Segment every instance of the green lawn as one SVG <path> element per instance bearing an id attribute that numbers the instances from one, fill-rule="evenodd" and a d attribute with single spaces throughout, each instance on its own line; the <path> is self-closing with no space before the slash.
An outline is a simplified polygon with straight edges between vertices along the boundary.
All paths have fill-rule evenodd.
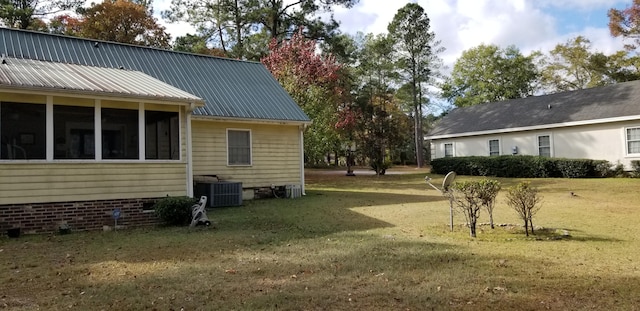
<path id="1" fill-rule="evenodd" d="M 494 213 L 495 223 L 508 225 L 491 230 L 487 225 L 480 226 L 477 239 L 470 238 L 461 214 L 455 216 L 455 231 L 450 233 L 448 201 L 424 182 L 425 171 L 405 169 L 406 174 L 399 175 L 350 177 L 310 170 L 307 177 L 307 196 L 297 199 L 276 199 L 245 202 L 243 207 L 212 209 L 207 215 L 216 222 L 216 229 L 156 228 L 110 232 L 93 232 L 58 235 L 23 236 L 17 239 L 0 238 L 0 309 L 15 310 L 292 310 L 547 310 L 640 310 L 640 179 L 534 179 L 531 183 L 540 188 L 544 204 L 533 223 L 539 228 L 537 236 L 525 237 L 515 213 L 507 207 L 501 193 Z M 504 189 L 520 180 L 499 179 Z M 479 222 L 488 222 L 487 214 L 482 214 Z M 441 182 L 443 176 L 433 176 L 435 183 Z M 562 237 L 563 230 L 567 230 L 571 237 Z"/>

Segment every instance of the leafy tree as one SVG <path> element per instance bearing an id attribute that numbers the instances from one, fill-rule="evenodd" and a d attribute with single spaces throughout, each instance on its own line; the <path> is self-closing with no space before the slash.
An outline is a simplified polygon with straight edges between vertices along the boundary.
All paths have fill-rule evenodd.
<path id="1" fill-rule="evenodd" d="M 541 197 L 538 192 L 538 189 L 531 186 L 530 182 L 522 182 L 517 185 L 508 189 L 506 194 L 507 204 L 517 212 L 519 217 L 524 221 L 525 231 L 526 236 L 529 236 L 529 226 L 531 229 L 531 233 L 534 234 L 534 227 L 532 221 L 533 216 L 540 210 Z"/>
<path id="2" fill-rule="evenodd" d="M 44 18 L 61 12 L 67 10 L 73 10 L 80 7 L 86 1 L 80 0 L 52 0 L 48 1 L 36 0 L 0 0 L 0 21 L 4 26 L 12 28 L 29 29 L 39 29 L 39 21 Z"/>
<path id="3" fill-rule="evenodd" d="M 225 57 L 226 55 L 223 50 L 208 47 L 206 39 L 198 35 L 186 34 L 185 36 L 177 37 L 174 44 L 173 49 L 175 51 L 187 52 L 192 53 L 208 55 L 221 57 Z"/>
<path id="4" fill-rule="evenodd" d="M 621 10 L 613 8 L 608 11 L 609 23 L 609 29 L 612 36 L 617 37 L 621 36 L 626 39 L 632 39 L 634 42 L 625 46 L 628 50 L 635 50 L 640 42 L 640 0 L 633 0 L 631 6 Z"/>
<path id="5" fill-rule="evenodd" d="M 415 3 L 408 3 L 396 13 L 392 21 L 388 26 L 389 33 L 394 42 L 398 56 L 398 66 L 411 92 L 411 100 L 414 116 L 414 129 L 416 160 L 418 167 L 422 167 L 424 162 L 423 145 L 422 107 L 425 103 L 422 92 L 422 85 L 430 81 L 433 69 L 438 67 L 441 62 L 435 55 L 443 50 L 438 48 L 439 42 L 435 40 L 435 35 L 430 29 L 430 20 L 422 7 Z"/>
<path id="6" fill-rule="evenodd" d="M 333 5 L 341 5 L 347 7 L 353 6 L 359 0 L 300 0 L 294 1 L 272 0 L 172 0 L 171 9 L 162 13 L 165 18 L 171 21 L 185 21 L 196 27 L 200 34 L 209 38 L 216 48 L 220 48 L 230 56 L 246 59 L 258 59 L 269 52 L 265 49 L 271 39 L 276 39 L 280 41 L 290 38 L 299 29 L 305 29 L 305 34 L 309 39 L 321 40 L 332 36 L 337 33 L 338 24 L 332 17 L 327 21 L 323 21 L 319 16 L 326 13 L 331 13 Z"/>
<path id="7" fill-rule="evenodd" d="M 49 22 L 48 27 L 48 31 L 54 34 L 58 34 L 72 36 L 78 36 L 81 31 L 81 20 L 72 16 L 67 14 L 59 15 L 52 18 Z"/>
<path id="8" fill-rule="evenodd" d="M 355 72 L 357 78 L 355 102 L 362 113 L 358 129 L 358 139 L 361 143 L 363 154 L 368 160 L 373 169 L 380 175 L 384 174 L 390 163 L 387 151 L 392 141 L 393 125 L 391 111 L 396 111 L 397 102 L 394 97 L 395 90 L 392 86 L 398 78 L 393 59 L 394 49 L 393 41 L 390 37 L 380 34 L 376 36 L 359 34 L 359 39 L 358 65 Z"/>
<path id="9" fill-rule="evenodd" d="M 338 134 L 335 128 L 337 114 L 341 91 L 338 85 L 340 65 L 336 63 L 334 56 L 323 56 L 316 53 L 316 42 L 305 38 L 301 31 L 288 40 L 280 43 L 274 38 L 269 46 L 270 54 L 261 60 L 280 83 L 313 121 L 312 125 L 307 128 L 305 134 L 305 154 L 310 162 L 315 163 L 322 161 L 324 155 L 335 150 L 338 143 Z"/>
<path id="10" fill-rule="evenodd" d="M 156 20 L 152 15 L 153 12 L 149 8 L 144 5 L 149 2 L 137 3 L 126 0 L 107 0 L 98 4 L 94 4 L 90 7 L 81 11 L 82 16 L 81 21 L 79 26 L 80 30 L 79 35 L 83 37 L 118 42 L 164 48 L 170 48 L 170 35 L 165 32 L 165 28 L 159 25 Z"/>
<path id="11" fill-rule="evenodd" d="M 537 53 L 527 56 L 522 55 L 516 47 L 512 46 L 502 49 L 497 46 L 484 44 L 463 52 L 462 56 L 456 61 L 450 78 L 442 85 L 443 97 L 453 102 L 455 106 L 462 107 L 484 103 L 525 97 L 532 95 L 536 89 L 536 82 L 538 78 L 538 72 L 534 62 Z"/>
<path id="12" fill-rule="evenodd" d="M 541 72 L 541 77 L 542 83 L 548 91 L 555 92 L 582 89 L 614 83 L 604 72 L 596 70 L 592 65 L 591 61 L 594 56 L 591 52 L 591 41 L 579 35 L 578 37 L 571 39 L 564 44 L 558 44 L 554 49 L 549 52 L 549 56 L 543 60 L 543 68 Z"/>

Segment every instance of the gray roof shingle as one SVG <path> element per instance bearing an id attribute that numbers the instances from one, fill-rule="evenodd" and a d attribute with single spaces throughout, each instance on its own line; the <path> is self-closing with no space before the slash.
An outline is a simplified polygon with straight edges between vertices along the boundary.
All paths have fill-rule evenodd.
<path id="1" fill-rule="evenodd" d="M 445 136 L 478 132 L 559 124 L 575 122 L 632 116 L 640 116 L 640 81 L 632 81 L 612 85 L 540 96 L 536 96 L 499 102 L 495 102 L 455 109 L 441 119 L 427 135 L 427 139 L 440 136 Z"/>
<path id="2" fill-rule="evenodd" d="M 99 67 L 94 67 L 71 64 L 48 62 L 26 59 L 4 58 L 0 66 L 0 84 L 10 88 L 30 90 L 39 89 L 48 91 L 63 89 L 71 93 L 110 95 L 157 100 L 174 101 L 189 103 L 204 104 L 203 100 L 193 95 L 158 80 L 138 71 Z"/>
<path id="3" fill-rule="evenodd" d="M 0 53 L 10 57 L 111 68 L 121 68 L 140 71 L 161 81 L 204 99 L 206 106 L 195 109 L 194 115 L 209 116 L 234 119 L 255 119 L 271 121 L 285 121 L 310 122 L 309 118 L 275 79 L 262 63 L 213 57 L 131 45 L 5 28 L 0 28 Z"/>

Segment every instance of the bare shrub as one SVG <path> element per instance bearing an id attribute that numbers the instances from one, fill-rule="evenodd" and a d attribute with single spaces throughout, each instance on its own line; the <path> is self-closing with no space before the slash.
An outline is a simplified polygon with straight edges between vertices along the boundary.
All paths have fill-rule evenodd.
<path id="1" fill-rule="evenodd" d="M 478 182 L 479 189 L 478 193 L 480 197 L 479 198 L 481 202 L 481 206 L 488 212 L 489 216 L 490 223 L 491 229 L 494 229 L 493 210 L 495 206 L 497 194 L 501 189 L 501 184 L 496 180 L 484 179 Z"/>
<path id="2" fill-rule="evenodd" d="M 526 236 L 529 236 L 529 226 L 530 226 L 532 234 L 535 234 L 532 219 L 540 208 L 541 197 L 538 193 L 538 189 L 531 186 L 529 182 L 522 182 L 517 185 L 508 189 L 506 194 L 507 200 L 507 204 L 517 212 L 519 216 L 524 222 Z"/>
<path id="3" fill-rule="evenodd" d="M 451 186 L 454 191 L 454 200 L 459 210 L 464 214 L 470 229 L 470 236 L 476 238 L 476 226 L 482 204 L 479 193 L 480 189 L 479 181 L 464 181 L 462 182 L 456 182 Z"/>

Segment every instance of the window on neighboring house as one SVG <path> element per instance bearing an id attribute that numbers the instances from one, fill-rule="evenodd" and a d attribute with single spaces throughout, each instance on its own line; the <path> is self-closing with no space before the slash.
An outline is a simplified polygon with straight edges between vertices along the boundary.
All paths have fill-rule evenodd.
<path id="1" fill-rule="evenodd" d="M 551 143 L 550 136 L 548 135 L 540 135 L 542 136 L 538 136 L 538 155 L 540 156 L 547 157 L 551 157 Z"/>
<path id="2" fill-rule="evenodd" d="M 627 154 L 640 154 L 640 127 L 635 127 L 637 128 L 627 128 L 626 131 L 627 150 Z"/>
<path id="3" fill-rule="evenodd" d="M 39 159 L 46 159 L 46 106 L 43 104 L 31 104 L 2 102 L 0 105 L 0 159 L 22 160 Z"/>
<path id="4" fill-rule="evenodd" d="M 179 119 L 179 114 L 176 112 L 150 111 L 145 111 L 146 133 L 145 143 L 146 147 L 145 151 L 146 159 L 167 159 L 176 160 L 180 159 Z"/>
<path id="5" fill-rule="evenodd" d="M 251 132 L 248 130 L 227 130 L 228 163 L 228 165 L 251 165 Z"/>
<path id="6" fill-rule="evenodd" d="M 95 159 L 94 111 L 94 107 L 61 106 L 54 105 L 53 110 L 54 132 L 54 159 Z"/>
<path id="7" fill-rule="evenodd" d="M 101 112 L 102 132 L 102 159 L 139 159 L 138 121 L 138 110 L 102 108 Z"/>
<path id="8" fill-rule="evenodd" d="M 498 139 L 491 139 L 493 140 L 489 140 L 489 155 L 492 156 L 496 156 L 500 155 L 500 143 Z"/>
<path id="9" fill-rule="evenodd" d="M 453 143 L 447 143 L 445 144 L 444 145 L 444 156 L 447 157 L 452 157 L 454 156 Z"/>

